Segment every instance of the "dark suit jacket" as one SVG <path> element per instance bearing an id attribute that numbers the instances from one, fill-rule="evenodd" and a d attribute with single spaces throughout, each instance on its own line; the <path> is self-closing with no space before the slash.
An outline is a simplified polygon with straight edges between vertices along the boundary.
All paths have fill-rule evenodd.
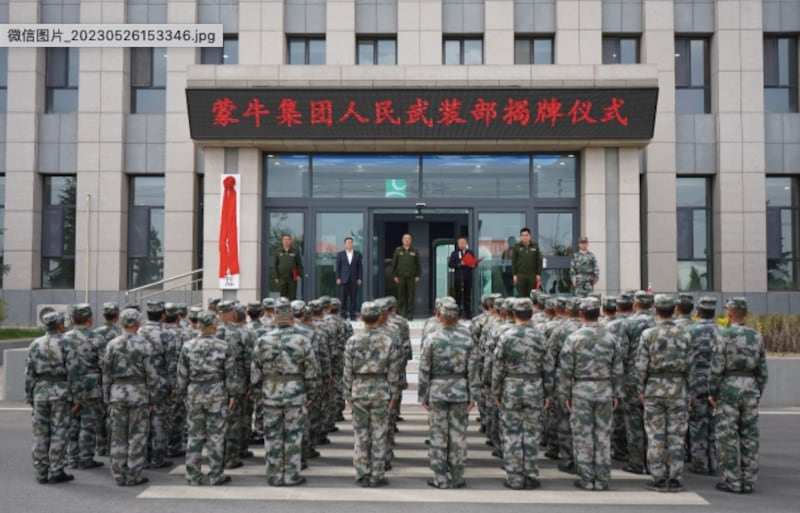
<path id="1" fill-rule="evenodd" d="M 464 280 L 465 281 L 471 281 L 473 269 L 461 264 L 461 260 L 459 257 L 460 250 L 456 249 L 451 254 L 449 258 L 448 265 L 450 268 L 455 269 L 455 278 Z M 465 249 L 464 254 L 470 253 L 474 259 L 474 255 L 471 250 Z"/>
<path id="2" fill-rule="evenodd" d="M 341 280 L 343 285 L 351 281 L 354 282 L 357 280 L 363 280 L 363 269 L 362 256 L 360 252 L 354 250 L 353 254 L 352 263 L 348 263 L 347 255 L 344 249 L 338 253 L 335 266 L 335 275 L 337 280 Z"/>

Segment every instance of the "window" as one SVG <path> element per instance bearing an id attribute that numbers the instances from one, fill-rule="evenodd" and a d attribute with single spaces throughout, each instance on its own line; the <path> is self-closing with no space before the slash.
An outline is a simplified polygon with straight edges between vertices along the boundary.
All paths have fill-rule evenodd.
<path id="1" fill-rule="evenodd" d="M 305 65 L 325 65 L 325 39 L 322 37 L 288 37 L 288 64 Z"/>
<path id="2" fill-rule="evenodd" d="M 710 92 L 709 43 L 708 39 L 702 38 L 676 38 L 675 49 L 676 97 L 676 112 L 681 113 L 710 113 Z"/>
<path id="3" fill-rule="evenodd" d="M 518 36 L 515 38 L 514 57 L 514 62 L 521 65 L 532 64 L 553 64 L 553 36 Z"/>
<path id="4" fill-rule="evenodd" d="M 640 62 L 639 47 L 639 38 L 627 36 L 608 36 L 603 38 L 603 64 L 636 64 Z"/>
<path id="5" fill-rule="evenodd" d="M 443 62 L 447 65 L 478 65 L 483 63 L 483 38 L 445 37 L 443 43 Z"/>
<path id="6" fill-rule="evenodd" d="M 766 177 L 767 216 L 767 268 L 768 290 L 797 290 L 800 286 L 800 188 L 797 177 Z"/>
<path id="7" fill-rule="evenodd" d="M 396 38 L 381 38 L 359 37 L 357 44 L 357 64 L 362 65 L 393 65 L 397 63 L 396 50 Z"/>
<path id="8" fill-rule="evenodd" d="M 712 254 L 710 243 L 711 238 L 710 221 L 710 204 L 708 178 L 678 177 L 676 183 L 677 229 L 678 277 L 678 291 L 687 291 L 710 290 L 711 286 L 711 260 Z"/>
<path id="9" fill-rule="evenodd" d="M 798 112 L 798 66 L 797 37 L 773 36 L 764 37 L 764 94 L 765 112 Z"/>
<path id="10" fill-rule="evenodd" d="M 42 217 L 42 237 L 41 241 L 42 255 L 41 284 L 42 288 L 74 288 L 76 219 L 76 206 L 77 178 L 73 175 L 67 176 L 44 176 L 44 197 Z"/>
<path id="11" fill-rule="evenodd" d="M 145 114 L 150 113 L 164 113 L 166 109 L 166 60 L 167 54 L 165 48 L 131 48 L 131 113 Z"/>
<path id="12" fill-rule="evenodd" d="M 325 154 L 312 156 L 313 172 L 313 184 L 312 189 L 314 198 L 384 198 L 388 201 L 394 199 L 419 198 L 419 156 L 413 155 Z"/>
<path id="13" fill-rule="evenodd" d="M 201 51 L 201 64 L 216 65 L 229 65 L 238 64 L 238 58 L 239 48 L 238 35 L 225 34 L 223 38 L 223 47 L 204 47 Z"/>
<path id="14" fill-rule="evenodd" d="M 530 198 L 530 155 L 423 155 L 422 160 L 422 173 L 423 197 L 436 198 Z"/>
<path id="15" fill-rule="evenodd" d="M 8 68 L 8 48 L 0 48 L 0 112 L 7 112 L 7 90 Z"/>
<path id="16" fill-rule="evenodd" d="M 265 183 L 267 198 L 286 197 L 297 198 L 309 196 L 309 172 L 310 160 L 308 155 L 276 155 L 268 154 L 266 158 L 265 166 L 266 170 L 266 178 Z"/>
<path id="17" fill-rule="evenodd" d="M 46 48 L 46 113 L 77 113 L 78 106 L 79 48 Z"/>
<path id="18" fill-rule="evenodd" d="M 4 220 L 5 194 L 5 175 L 0 174 L 0 288 L 3 288 L 3 278 L 6 269 L 4 263 L 3 251 L 4 245 L 4 231 L 5 227 Z"/>
<path id="19" fill-rule="evenodd" d="M 133 176 L 130 183 L 130 205 L 128 215 L 128 284 L 130 288 L 142 286 L 159 281 L 163 279 L 164 231 L 164 199 L 165 181 L 163 176 Z"/>
<path id="20" fill-rule="evenodd" d="M 534 196 L 539 199 L 550 198 L 577 198 L 576 179 L 578 166 L 576 156 L 572 154 L 536 154 L 533 158 Z"/>

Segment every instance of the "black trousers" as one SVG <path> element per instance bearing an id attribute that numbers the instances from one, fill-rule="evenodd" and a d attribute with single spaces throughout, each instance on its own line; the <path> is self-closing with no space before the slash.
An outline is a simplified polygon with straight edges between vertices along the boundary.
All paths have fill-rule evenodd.
<path id="1" fill-rule="evenodd" d="M 416 282 L 415 277 L 399 277 L 398 290 L 398 295 L 397 299 L 398 303 L 398 313 L 407 319 L 411 320 L 413 318 L 415 302 L 415 296 Z"/>
<path id="2" fill-rule="evenodd" d="M 286 279 L 281 278 L 279 281 L 279 295 L 287 298 L 291 301 L 296 300 L 297 284 L 292 278 Z"/>
<path id="3" fill-rule="evenodd" d="M 458 275 L 458 271 L 456 271 L 456 275 L 454 281 L 454 291 L 456 303 L 458 304 L 461 315 L 466 319 L 472 319 L 472 276 L 461 278 Z"/>
<path id="4" fill-rule="evenodd" d="M 358 291 L 358 287 L 355 280 L 351 280 L 346 283 L 341 283 L 340 289 L 341 313 L 343 317 L 347 317 L 353 319 L 357 318 L 358 313 L 357 297 Z"/>

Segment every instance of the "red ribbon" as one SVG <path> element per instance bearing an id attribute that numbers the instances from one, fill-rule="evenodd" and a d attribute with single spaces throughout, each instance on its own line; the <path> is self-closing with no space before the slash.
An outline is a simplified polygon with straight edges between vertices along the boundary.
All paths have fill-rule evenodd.
<path id="1" fill-rule="evenodd" d="M 219 278 L 224 278 L 227 274 L 236 275 L 240 273 L 238 249 L 237 210 L 237 196 L 235 188 L 236 180 L 233 176 L 229 176 L 224 179 L 223 184 L 224 187 L 220 222 L 219 245 L 220 260 L 219 273 Z"/>

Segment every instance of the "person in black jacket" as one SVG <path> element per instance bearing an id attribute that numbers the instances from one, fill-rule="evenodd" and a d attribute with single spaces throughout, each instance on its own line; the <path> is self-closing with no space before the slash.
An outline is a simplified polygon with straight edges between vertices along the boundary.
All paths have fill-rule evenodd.
<path id="1" fill-rule="evenodd" d="M 345 250 L 338 252 L 335 267 L 336 284 L 340 287 L 341 313 L 342 317 L 356 320 L 356 313 L 359 308 L 357 304 L 358 287 L 362 284 L 363 274 L 363 261 L 362 254 L 358 251 L 354 250 L 354 242 L 352 237 L 346 237 L 344 240 Z"/>
<path id="2" fill-rule="evenodd" d="M 454 292 L 456 301 L 459 306 L 460 314 L 466 319 L 472 319 L 472 288 L 473 270 L 477 260 L 467 246 L 467 241 L 466 237 L 460 237 L 457 242 L 457 248 L 451 253 L 448 264 L 449 267 L 455 270 L 454 275 Z M 470 255 L 465 262 L 466 255 Z"/>

